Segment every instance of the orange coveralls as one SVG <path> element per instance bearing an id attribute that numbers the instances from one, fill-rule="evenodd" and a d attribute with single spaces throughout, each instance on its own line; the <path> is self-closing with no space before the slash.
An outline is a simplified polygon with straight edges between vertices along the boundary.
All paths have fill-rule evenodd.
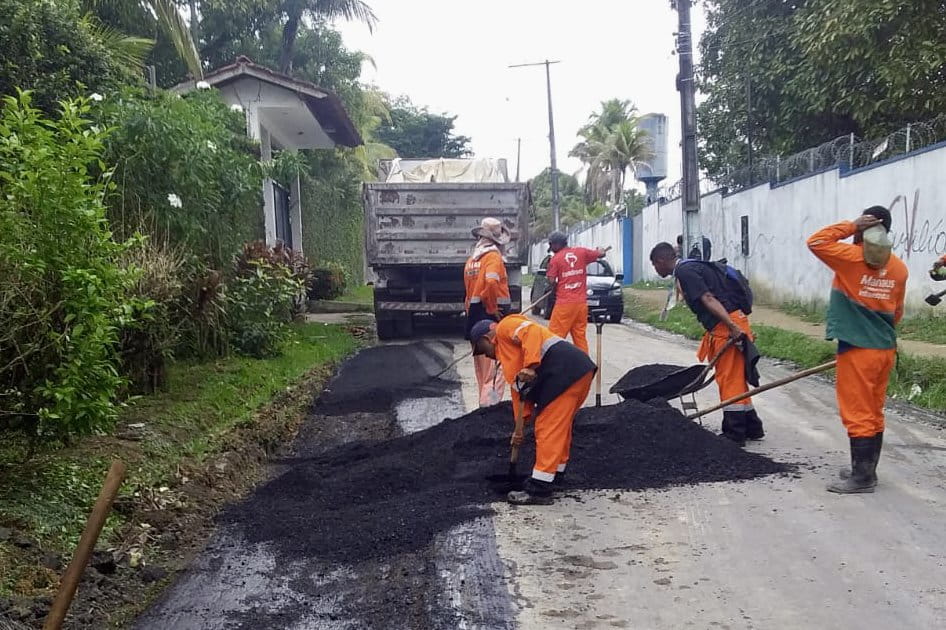
<path id="1" fill-rule="evenodd" d="M 466 296 L 467 330 L 480 319 L 488 318 L 499 320 L 499 306 L 511 304 L 506 268 L 499 250 L 488 250 L 480 256 L 471 256 L 466 263 L 464 273 Z M 499 376 L 497 362 L 485 356 L 477 355 L 474 359 L 474 368 L 478 386 L 479 403 L 481 407 L 498 404 L 502 399 L 505 392 L 505 384 Z"/>
<path id="2" fill-rule="evenodd" d="M 557 472 L 564 472 L 569 460 L 574 416 L 588 396 L 594 374 L 593 370 L 572 384 L 543 409 L 535 420 L 536 458 L 532 476 L 538 480 L 552 482 Z M 548 329 L 521 315 L 511 315 L 504 318 L 496 328 L 496 342 L 497 354 L 507 383 L 514 384 L 517 374 L 524 368 L 536 368 L 540 366 L 547 351 L 554 343 L 567 343 Z M 519 406 L 519 393 L 513 387 L 512 396 L 514 406 Z M 526 402 L 527 415 L 532 415 L 533 404 Z"/>
<path id="3" fill-rule="evenodd" d="M 553 282 L 557 281 L 555 301 L 549 324 L 551 331 L 564 339 L 570 334 L 574 345 L 588 354 L 587 327 L 588 314 L 587 295 L 587 265 L 600 258 L 598 251 L 586 248 L 576 247 L 562 249 L 554 255 L 547 268 L 547 278 Z"/>
<path id="4" fill-rule="evenodd" d="M 826 338 L 839 341 L 836 390 L 840 416 L 850 438 L 873 437 L 884 430 L 884 405 L 889 374 L 894 365 L 896 354 L 896 339 L 895 326 L 902 318 L 908 271 L 903 262 L 893 254 L 884 268 L 876 270 L 865 264 L 862 245 L 838 242 L 854 235 L 857 231 L 853 222 L 845 221 L 824 228 L 811 236 L 807 243 L 813 254 L 835 271 L 828 311 Z"/>
<path id="5" fill-rule="evenodd" d="M 715 377 L 721 401 L 747 392 L 749 388 L 746 379 L 745 354 L 734 344 L 721 356 L 715 367 Z M 719 350 L 728 342 L 730 335 L 729 327 L 721 321 L 712 331 L 707 331 L 703 336 L 697 355 L 700 361 L 708 362 L 714 358 Z M 755 341 L 748 317 L 738 310 L 729 313 L 731 319 L 750 339 Z M 723 411 L 732 411 L 743 412 L 753 409 L 751 397 L 726 406 Z"/>

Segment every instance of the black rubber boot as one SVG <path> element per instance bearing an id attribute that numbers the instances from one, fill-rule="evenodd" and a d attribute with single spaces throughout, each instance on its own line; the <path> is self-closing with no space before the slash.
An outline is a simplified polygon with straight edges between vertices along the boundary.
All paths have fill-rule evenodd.
<path id="1" fill-rule="evenodd" d="M 762 422 L 754 408 L 745 412 L 745 416 L 746 420 L 745 425 L 745 435 L 746 439 L 755 441 L 764 439 L 765 434 Z"/>
<path id="2" fill-rule="evenodd" d="M 554 480 L 552 483 L 553 489 L 556 491 L 563 491 L 566 487 L 566 471 L 561 471 L 556 473 Z"/>
<path id="3" fill-rule="evenodd" d="M 740 411 L 724 411 L 722 425 L 722 436 L 734 442 L 740 446 L 744 446 L 746 439 L 746 412 Z"/>
<path id="4" fill-rule="evenodd" d="M 872 483 L 876 486 L 878 479 L 876 473 L 876 469 L 882 449 L 883 439 L 883 431 L 871 438 L 873 441 L 872 464 Z M 848 479 L 852 476 L 853 462 L 853 457 L 852 459 L 851 468 L 842 468 L 839 472 L 839 477 L 842 479 Z"/>
<path id="5" fill-rule="evenodd" d="M 876 484 L 876 479 L 874 472 L 876 465 L 874 455 L 876 436 L 869 438 L 850 438 L 850 445 L 852 457 L 852 473 L 850 477 L 828 485 L 827 491 L 841 494 L 872 493 Z"/>
<path id="6" fill-rule="evenodd" d="M 512 504 L 517 505 L 549 505 L 553 503 L 553 486 L 552 482 L 546 482 L 529 477 L 526 481 L 521 491 L 511 491 L 507 496 L 507 501 Z"/>

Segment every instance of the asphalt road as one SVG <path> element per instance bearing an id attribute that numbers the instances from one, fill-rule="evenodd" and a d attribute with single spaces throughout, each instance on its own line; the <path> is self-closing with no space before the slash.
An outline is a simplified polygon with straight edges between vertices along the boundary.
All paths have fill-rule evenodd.
<path id="1" fill-rule="evenodd" d="M 637 629 L 940 628 L 946 618 L 946 486 L 946 434 L 928 417 L 908 409 L 891 410 L 876 494 L 837 497 L 823 488 L 848 459 L 846 439 L 837 416 L 832 383 L 815 377 L 767 393 L 754 401 L 766 425 L 767 439 L 748 448 L 799 466 L 796 477 L 770 477 L 742 483 L 718 483 L 656 491 L 571 493 L 551 507 L 514 508 L 497 502 L 494 517 L 475 520 L 441 536 L 424 552 L 356 566 L 334 565 L 302 556 L 282 566 L 268 548 L 248 544 L 239 531 L 223 527 L 194 564 L 135 626 L 138 630 L 252 628 L 421 630 L 462 628 L 471 630 L 632 628 Z M 322 448 L 357 424 L 377 438 L 422 429 L 445 415 L 456 417 L 477 404 L 471 361 L 460 362 L 456 388 L 445 398 L 406 401 L 390 414 L 361 414 L 331 425 L 312 418 L 300 437 L 301 450 Z M 695 344 L 644 327 L 606 326 L 602 369 L 604 391 L 631 367 L 652 362 L 687 364 L 695 362 Z M 385 608 L 392 597 L 417 602 L 409 616 L 390 616 Z M 789 370 L 769 362 L 761 363 L 763 382 L 787 375 Z M 716 402 L 715 390 L 707 389 L 697 397 L 702 406 Z M 707 429 L 718 430 L 721 413 L 706 418 Z M 455 346 L 456 357 L 468 348 L 462 341 Z"/>
<path id="2" fill-rule="evenodd" d="M 846 496 L 830 495 L 823 488 L 848 458 L 847 440 L 836 414 L 833 384 L 820 378 L 810 378 L 764 394 L 754 402 L 766 425 L 767 438 L 749 448 L 800 466 L 798 478 L 772 478 L 743 483 L 716 483 L 656 492 L 594 493 L 565 499 L 550 507 L 527 509 L 499 506 L 494 522 L 496 540 L 520 629 L 837 628 L 942 628 L 946 614 L 946 434 L 927 417 L 905 409 L 889 410 L 883 457 L 878 469 L 881 481 L 875 494 Z M 694 362 L 695 344 L 644 327 L 606 326 L 604 338 L 603 377 L 605 390 L 631 367 L 652 362 L 687 364 Z M 791 370 L 763 361 L 763 383 L 789 374 Z M 461 371 L 468 406 L 472 401 L 471 372 Z M 702 406 L 717 401 L 714 387 L 697 396 Z M 707 417 L 706 426 L 718 432 L 721 412 Z"/>

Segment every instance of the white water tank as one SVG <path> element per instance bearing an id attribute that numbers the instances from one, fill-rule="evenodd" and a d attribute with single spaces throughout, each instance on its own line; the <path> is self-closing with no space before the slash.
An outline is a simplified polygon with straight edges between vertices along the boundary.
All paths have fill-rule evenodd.
<path id="1" fill-rule="evenodd" d="M 666 115 L 658 113 L 650 113 L 640 117 L 639 127 L 648 134 L 653 156 L 646 165 L 639 166 L 636 172 L 636 179 L 645 183 L 655 184 L 667 177 L 668 135 L 667 131 L 668 119 Z"/>

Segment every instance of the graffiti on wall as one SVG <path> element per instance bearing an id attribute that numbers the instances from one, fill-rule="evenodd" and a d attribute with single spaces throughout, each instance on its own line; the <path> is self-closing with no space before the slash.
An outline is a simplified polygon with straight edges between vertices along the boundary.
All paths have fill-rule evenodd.
<path id="1" fill-rule="evenodd" d="M 894 245 L 894 250 L 907 261 L 913 253 L 939 256 L 946 252 L 946 220 L 942 218 L 928 219 L 918 222 L 918 217 L 920 206 L 920 192 L 918 188 L 914 193 L 911 205 L 907 197 L 903 195 L 896 196 L 889 207 L 893 221 L 893 228 L 891 234 Z M 904 226 L 901 230 L 896 229 L 898 225 Z"/>

